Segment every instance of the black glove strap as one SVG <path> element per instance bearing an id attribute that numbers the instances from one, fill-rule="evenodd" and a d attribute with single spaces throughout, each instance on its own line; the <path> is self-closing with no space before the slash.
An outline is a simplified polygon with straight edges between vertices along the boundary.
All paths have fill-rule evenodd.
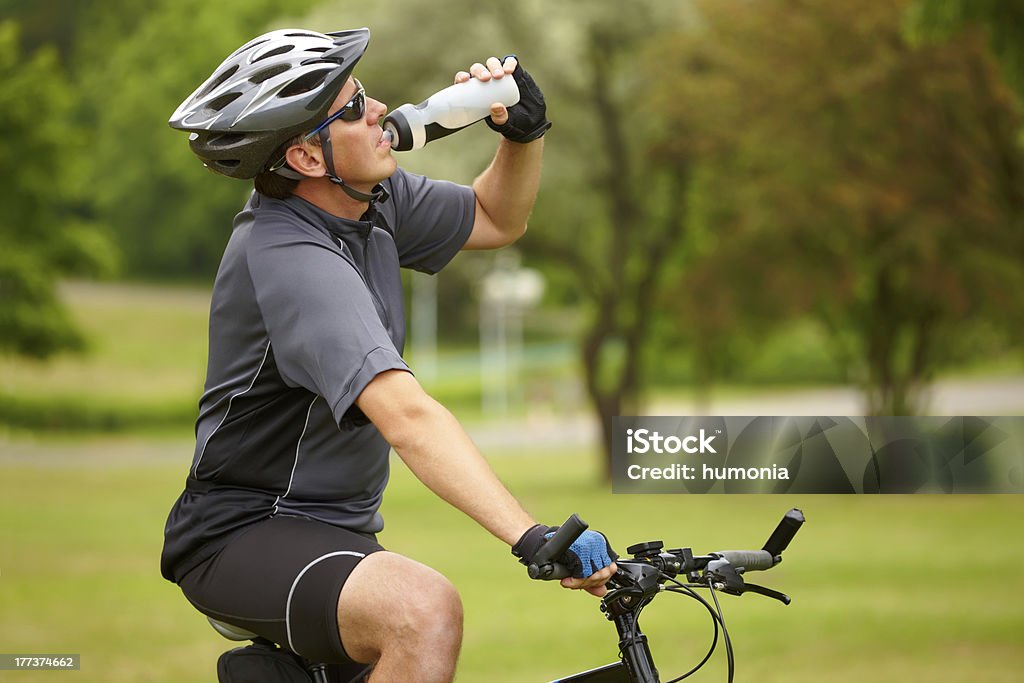
<path id="1" fill-rule="evenodd" d="M 543 525 L 537 524 L 526 531 L 511 549 L 512 554 L 517 557 L 522 564 L 529 565 L 532 561 L 539 549 L 543 546 L 546 541 L 546 535 L 557 529 Z"/>
<path id="2" fill-rule="evenodd" d="M 488 126 L 512 142 L 527 143 L 542 137 L 552 125 L 546 118 L 546 105 L 543 94 L 530 75 L 518 63 L 511 75 L 517 83 L 520 94 L 520 101 L 508 109 L 508 121 L 502 125 L 495 124 L 489 116 L 485 120 Z M 506 59 L 516 55 L 508 55 Z"/>

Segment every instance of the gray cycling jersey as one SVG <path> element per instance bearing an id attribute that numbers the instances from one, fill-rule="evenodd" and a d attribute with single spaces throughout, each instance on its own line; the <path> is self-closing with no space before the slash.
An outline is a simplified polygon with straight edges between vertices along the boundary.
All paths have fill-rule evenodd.
<path id="1" fill-rule="evenodd" d="M 336 217 L 299 198 L 277 200 L 254 194 L 237 218 L 215 282 L 211 303 L 209 362 L 196 430 L 196 448 L 186 487 L 172 509 L 166 525 L 162 569 L 164 576 L 174 581 L 218 549 L 234 533 L 249 524 L 274 515 L 299 515 L 367 533 L 378 533 L 384 524 L 378 510 L 388 477 L 388 444 L 354 404 L 362 389 L 380 372 L 392 369 L 409 370 L 401 356 L 406 336 L 400 266 L 435 273 L 448 263 L 468 238 L 474 218 L 474 194 L 470 188 L 398 171 L 384 183 L 391 196 L 357 221 Z"/>

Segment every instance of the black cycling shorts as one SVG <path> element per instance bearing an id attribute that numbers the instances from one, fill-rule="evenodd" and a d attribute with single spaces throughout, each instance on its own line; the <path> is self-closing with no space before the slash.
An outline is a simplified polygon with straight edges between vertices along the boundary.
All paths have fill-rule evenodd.
<path id="1" fill-rule="evenodd" d="M 293 516 L 279 516 L 256 523 L 241 531 L 220 551 L 187 573 L 178 584 L 188 599 L 201 613 L 267 638 L 313 662 L 332 663 L 351 663 L 340 641 L 337 613 L 339 595 L 348 576 L 364 556 L 383 549 L 373 537 L 312 520 Z"/>

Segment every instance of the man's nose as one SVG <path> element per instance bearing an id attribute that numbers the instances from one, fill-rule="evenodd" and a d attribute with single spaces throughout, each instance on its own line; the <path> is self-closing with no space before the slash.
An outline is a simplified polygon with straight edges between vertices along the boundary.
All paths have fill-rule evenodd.
<path id="1" fill-rule="evenodd" d="M 367 98 L 367 124 L 374 125 L 387 114 L 388 109 L 386 104 L 377 100 L 371 98 Z"/>

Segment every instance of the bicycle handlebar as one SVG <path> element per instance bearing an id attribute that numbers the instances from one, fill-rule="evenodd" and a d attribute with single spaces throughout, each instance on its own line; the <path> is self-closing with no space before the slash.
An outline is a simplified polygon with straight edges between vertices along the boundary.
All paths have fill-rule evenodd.
<path id="1" fill-rule="evenodd" d="M 660 681 L 646 638 L 639 629 L 639 615 L 641 610 L 663 592 L 687 595 L 703 603 L 711 614 L 715 627 L 715 636 L 710 649 L 701 662 L 689 672 L 672 680 L 677 682 L 703 667 L 713 653 L 718 642 L 719 626 L 723 632 L 728 661 L 728 681 L 733 681 L 734 659 L 731 641 L 716 597 L 713 605 L 699 596 L 694 589 L 708 589 L 713 597 L 717 591 L 737 596 L 750 592 L 790 604 L 790 598 L 783 593 L 744 581 L 745 572 L 770 569 L 783 560 L 781 556 L 805 520 L 801 511 L 794 508 L 787 512 L 761 550 L 725 550 L 697 556 L 688 548 L 665 549 L 662 541 L 650 541 L 629 546 L 627 556 L 617 560 L 617 571 L 607 584 L 608 592 L 602 597 L 600 609 L 614 623 L 619 635 L 620 662 L 616 671 L 625 673 L 614 679 L 651 683 Z M 574 514 L 567 520 L 538 552 L 528 569 L 530 577 L 536 579 L 559 579 L 570 575 L 568 569 L 555 561 L 588 526 Z M 584 680 L 581 676 L 571 680 Z"/>
<path id="2" fill-rule="evenodd" d="M 564 555 L 575 540 L 588 528 L 588 524 L 581 520 L 578 515 L 574 513 L 559 527 L 551 538 L 539 549 L 532 562 L 528 567 L 528 574 L 531 579 L 542 580 L 556 580 L 572 576 L 569 568 L 553 560 Z"/>
<path id="3" fill-rule="evenodd" d="M 667 556 L 676 564 L 674 573 L 687 572 L 707 567 L 710 560 L 722 559 L 741 572 L 768 570 L 780 562 L 782 552 L 786 549 L 805 520 L 803 513 L 794 507 L 786 513 L 761 550 L 732 550 L 718 551 L 696 559 L 688 550 L 668 551 Z M 571 575 L 570 569 L 554 560 L 566 552 L 574 541 L 588 528 L 588 524 L 582 520 L 574 513 L 559 527 L 555 533 L 541 548 L 528 568 L 530 578 L 540 580 L 557 580 Z M 630 547 L 628 552 L 633 554 L 635 548 L 644 549 L 634 554 L 637 559 L 643 557 L 653 560 L 664 545 L 659 541 Z"/>
<path id="4" fill-rule="evenodd" d="M 763 550 L 728 550 L 726 551 L 718 551 L 713 554 L 720 556 L 735 567 L 742 568 L 746 571 L 765 570 L 772 568 L 777 562 L 776 557 L 767 551 Z"/>
<path id="5" fill-rule="evenodd" d="M 794 508 L 786 513 L 763 547 L 763 549 L 773 556 L 780 556 L 782 552 L 786 549 L 796 533 L 805 521 L 804 514 L 798 509 Z"/>

